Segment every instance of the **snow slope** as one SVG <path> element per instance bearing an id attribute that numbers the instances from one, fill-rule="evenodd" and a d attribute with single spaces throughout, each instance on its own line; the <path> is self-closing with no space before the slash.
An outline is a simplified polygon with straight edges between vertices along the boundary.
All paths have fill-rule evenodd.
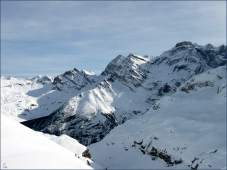
<path id="1" fill-rule="evenodd" d="M 88 147 L 95 161 L 100 163 L 103 167 L 117 169 L 136 169 L 140 168 L 149 169 L 161 169 L 159 168 L 169 169 L 173 168 L 188 169 L 196 167 L 200 169 L 215 169 L 226 168 L 226 72 L 226 67 L 224 66 L 201 74 L 196 76 L 184 83 L 176 93 L 170 96 L 163 97 L 160 101 L 160 109 L 155 112 L 152 108 L 145 114 L 133 119 L 129 120 L 123 124 L 113 129 L 103 140 Z M 152 147 L 161 152 L 166 153 L 171 156 L 172 162 L 175 160 L 182 160 L 182 163 L 175 165 L 168 164 L 162 159 L 157 156 L 152 156 Z"/>
<path id="2" fill-rule="evenodd" d="M 1 77 L 1 109 L 3 113 L 19 121 L 29 120 L 35 118 L 45 116 L 56 110 L 63 102 L 66 95 L 61 95 L 61 93 L 55 90 L 52 90 L 52 86 L 50 82 L 43 83 L 42 79 L 38 77 L 34 77 L 33 79 L 19 78 L 10 77 L 10 78 Z"/>
<path id="3" fill-rule="evenodd" d="M 49 115 L 60 107 L 73 96 L 74 96 L 86 87 L 86 85 L 92 82 L 95 75 L 88 75 L 83 71 L 75 71 L 75 69 L 70 71 L 66 71 L 65 73 L 54 78 L 54 80 L 46 76 L 37 76 L 31 79 L 24 78 L 6 77 L 1 77 L 1 108 L 2 112 L 21 122 Z"/>
<path id="4" fill-rule="evenodd" d="M 11 77 L 9 78 L 1 77 L 1 111 L 10 116 L 20 121 L 24 119 L 20 117 L 22 116 L 26 116 L 28 109 L 33 109 L 38 107 L 37 101 L 35 97 L 31 96 L 28 96 L 26 93 L 32 90 L 38 89 L 42 87 L 42 85 L 40 84 L 34 83 L 33 81 L 22 78 L 15 78 Z"/>
<path id="5" fill-rule="evenodd" d="M 89 164 L 90 166 L 95 169 L 102 169 L 102 167 L 91 159 L 87 157 L 83 156 L 84 152 L 86 152 L 87 148 L 87 147 L 81 144 L 75 139 L 71 138 L 70 136 L 64 135 L 58 136 L 41 133 L 47 137 L 51 140 L 60 145 L 66 149 L 74 154 L 77 158 L 81 160 L 86 164 L 90 163 Z"/>
<path id="6" fill-rule="evenodd" d="M 10 169 L 70 169 L 93 169 L 82 161 L 77 158 L 73 153 L 69 151 L 57 144 L 44 137 L 43 134 L 36 132 L 22 125 L 6 116 L 3 113 L 1 116 L 1 169 L 9 168 Z"/>

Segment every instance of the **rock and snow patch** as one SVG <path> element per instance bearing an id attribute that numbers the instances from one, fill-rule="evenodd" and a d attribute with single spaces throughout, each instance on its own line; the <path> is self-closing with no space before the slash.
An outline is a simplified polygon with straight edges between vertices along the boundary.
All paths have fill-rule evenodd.
<path id="1" fill-rule="evenodd" d="M 88 147 L 96 162 L 98 162 L 104 167 L 116 169 L 144 168 L 163 169 L 177 168 L 182 169 L 218 169 L 226 167 L 226 93 L 225 66 L 224 66 L 203 73 L 194 77 L 183 84 L 183 88 L 186 84 L 211 81 L 212 86 L 197 86 L 192 90 L 187 93 L 179 89 L 176 93 L 170 96 L 166 96 L 160 99 L 160 109 L 155 111 L 151 109 L 145 114 L 137 118 L 129 120 L 123 124 L 113 129 L 103 140 Z M 218 90 L 222 86 L 222 91 Z"/>

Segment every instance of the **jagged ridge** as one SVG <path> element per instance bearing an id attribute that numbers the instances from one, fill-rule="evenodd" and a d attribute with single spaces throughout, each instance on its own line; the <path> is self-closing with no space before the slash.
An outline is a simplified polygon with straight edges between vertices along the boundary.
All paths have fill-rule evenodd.
<path id="1" fill-rule="evenodd" d="M 164 96 L 173 94 L 179 87 L 183 83 L 193 76 L 201 73 L 207 70 L 215 68 L 226 64 L 227 60 L 226 53 L 226 46 L 215 47 L 209 44 L 205 46 L 201 46 L 190 42 L 182 42 L 176 44 L 173 48 L 165 52 L 158 57 L 150 59 L 132 54 L 126 57 L 120 55 L 110 62 L 102 73 L 98 78 L 94 79 L 89 78 L 86 74 L 82 73 L 75 69 L 55 78 L 53 84 L 58 90 L 71 89 L 81 90 L 89 84 L 92 85 L 85 91 L 80 93 L 71 99 L 61 108 L 47 117 L 40 120 L 24 123 L 35 129 L 48 133 L 59 135 L 65 133 L 72 137 L 77 139 L 82 143 L 86 145 L 99 141 L 113 128 L 118 125 L 133 117 L 144 113 L 151 108 L 155 109 L 159 109 L 159 99 Z"/>

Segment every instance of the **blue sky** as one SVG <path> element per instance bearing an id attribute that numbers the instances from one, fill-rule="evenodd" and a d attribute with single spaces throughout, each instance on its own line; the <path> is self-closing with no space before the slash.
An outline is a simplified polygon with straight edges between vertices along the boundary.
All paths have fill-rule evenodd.
<path id="1" fill-rule="evenodd" d="M 165 50 L 169 49 L 174 46 L 177 42 L 187 40 L 203 45 L 209 43 L 216 45 L 226 44 L 226 2 L 222 1 L 216 2 L 203 1 L 197 2 L 191 1 L 187 2 L 165 1 L 158 2 L 154 1 L 135 2 L 131 1 L 120 2 L 116 1 L 105 2 L 101 1 L 90 2 L 74 1 L 54 1 L 40 2 L 36 1 L 10 2 L 3 1 L 1 4 L 1 74 L 6 75 L 31 76 L 41 74 L 56 75 L 73 68 L 84 69 L 100 73 L 111 60 L 119 54 L 127 55 L 128 53 L 132 53 L 155 56 L 159 55 Z"/>

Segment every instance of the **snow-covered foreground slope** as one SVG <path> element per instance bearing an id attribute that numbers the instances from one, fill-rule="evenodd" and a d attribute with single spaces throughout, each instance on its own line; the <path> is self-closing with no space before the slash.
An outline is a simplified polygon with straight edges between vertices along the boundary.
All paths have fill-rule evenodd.
<path id="1" fill-rule="evenodd" d="M 71 152 L 74 153 L 75 156 L 81 160 L 86 164 L 89 164 L 92 168 L 97 169 L 102 169 L 102 167 L 95 162 L 87 156 L 86 156 L 85 152 L 86 154 L 87 147 L 81 144 L 76 140 L 70 137 L 71 136 L 64 135 L 58 136 L 41 133 L 43 134 L 51 140 L 58 144 L 62 146 Z"/>
<path id="2" fill-rule="evenodd" d="M 67 150 L 59 145 L 46 138 L 43 134 L 36 132 L 22 125 L 6 116 L 2 114 L 1 117 L 1 169 L 7 168 L 12 169 L 72 169 L 93 169 L 89 166 L 86 163 L 78 159 L 72 152 Z"/>
<path id="3" fill-rule="evenodd" d="M 149 169 L 157 169 L 164 168 L 169 169 L 173 168 L 188 169 L 192 168 L 205 169 L 213 169 L 226 168 L 226 73 L 226 67 L 224 66 L 201 74 L 192 78 L 182 85 L 176 93 L 170 96 L 165 96 L 159 101 L 160 109 L 155 111 L 151 108 L 146 114 L 130 120 L 115 128 L 100 142 L 90 145 L 89 149 L 94 160 L 104 167 L 122 169 L 140 168 Z"/>

